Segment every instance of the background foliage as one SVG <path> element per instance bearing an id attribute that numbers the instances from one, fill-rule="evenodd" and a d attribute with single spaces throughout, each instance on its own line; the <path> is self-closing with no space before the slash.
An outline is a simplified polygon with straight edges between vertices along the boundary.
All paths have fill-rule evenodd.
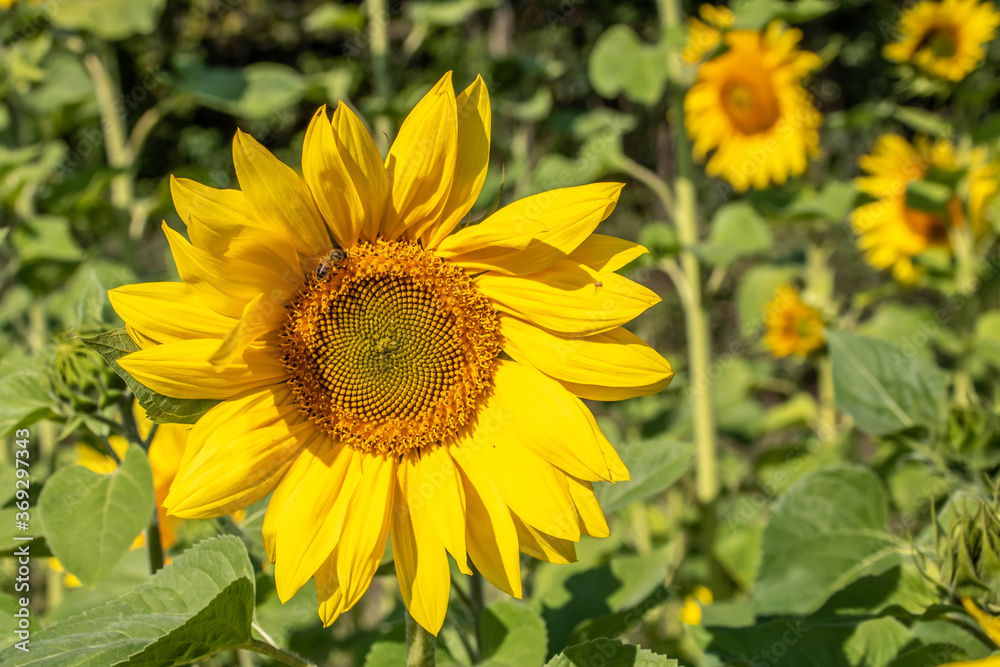
<path id="1" fill-rule="evenodd" d="M 439 665 L 666 665 L 780 665 L 838 667 L 919 667 L 988 656 L 999 647 L 958 605 L 962 595 L 997 608 L 1000 574 L 998 390 L 1000 386 L 1000 262 L 991 244 L 961 282 L 926 258 L 933 279 L 906 289 L 865 263 L 846 219 L 865 198 L 854 189 L 858 158 L 887 130 L 972 142 L 993 154 L 1000 139 L 1000 116 L 995 111 L 997 45 L 989 45 L 986 62 L 951 91 L 923 90 L 880 55 L 899 15 L 897 4 L 880 0 L 746 0 L 734 5 L 739 26 L 757 29 L 776 18 L 798 25 L 824 66 L 806 83 L 824 117 L 820 153 L 805 175 L 782 186 L 740 195 L 722 181 L 696 175 L 703 230 L 695 245 L 682 248 L 659 191 L 675 174 L 676 126 L 667 108 L 670 91 L 691 83 L 671 65 L 685 38 L 683 25 L 661 31 L 652 2 L 458 0 L 354 4 L 314 0 L 52 0 L 15 3 L 0 19 L 0 436 L 31 428 L 31 530 L 15 530 L 14 443 L 0 460 L 0 660 L 5 664 L 72 665 L 266 664 L 285 659 L 269 642 L 320 665 L 397 665 L 404 659 L 403 610 L 390 564 L 358 607 L 324 631 L 315 613 L 315 591 L 306 589 L 282 607 L 260 539 L 264 502 L 223 520 L 183 522 L 164 570 L 150 576 L 145 549 L 129 549 L 153 512 L 153 478 L 143 450 L 132 447 L 109 472 L 79 467 L 80 451 L 108 452 L 113 435 L 135 435 L 129 397 L 136 392 L 154 420 L 192 422 L 207 405 L 172 404 L 122 380 L 107 363 L 128 351 L 128 336 L 101 333 L 122 326 L 106 302 L 106 290 L 125 283 L 177 278 L 159 222 L 184 230 L 168 198 L 169 173 L 219 187 L 236 187 L 229 144 L 238 126 L 297 166 L 304 130 L 317 105 L 349 102 L 368 120 L 383 152 L 404 114 L 450 68 L 461 88 L 481 73 L 490 91 L 494 113 L 491 170 L 478 208 L 487 209 L 504 181 L 504 200 L 605 178 L 628 182 L 617 210 L 600 232 L 639 241 L 652 251 L 625 271 L 664 297 L 634 328 L 678 370 L 671 388 L 656 396 L 592 406 L 632 472 L 632 482 L 598 489 L 613 536 L 580 543 L 578 564 L 552 565 L 526 559 L 523 603 L 460 580 L 437 650 Z M 777 288 L 791 281 L 822 295 L 828 350 L 806 358 L 774 359 L 763 344 L 767 306 Z M 693 252 L 702 264 L 712 350 L 707 378 L 692 376 L 686 361 L 685 309 L 667 273 L 677 252 Z M 707 499 L 696 491 L 691 397 L 709 390 L 718 432 L 718 496 Z M 13 534 L 33 534 L 32 653 L 15 651 Z M 392 48 L 383 55 L 376 47 L 385 33 Z"/>

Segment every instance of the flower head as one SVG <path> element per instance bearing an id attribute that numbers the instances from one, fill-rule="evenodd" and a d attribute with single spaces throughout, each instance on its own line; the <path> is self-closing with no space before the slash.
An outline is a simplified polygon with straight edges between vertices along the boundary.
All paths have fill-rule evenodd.
<path id="1" fill-rule="evenodd" d="M 765 344 L 774 356 L 779 358 L 794 355 L 803 356 L 822 347 L 825 341 L 822 331 L 824 323 L 821 313 L 815 308 L 805 303 L 796 289 L 791 286 L 783 286 L 777 290 L 772 301 L 767 304 L 765 312 Z"/>
<path id="2" fill-rule="evenodd" d="M 128 286 L 111 291 L 112 302 L 143 349 L 119 361 L 141 383 L 169 396 L 221 400 L 194 427 L 166 504 L 174 516 L 212 518 L 271 495 L 262 531 L 281 600 L 287 600 L 311 577 L 317 582 L 320 618 L 328 625 L 360 599 L 380 563 L 389 534 L 403 600 L 416 620 L 434 634 L 442 626 L 449 595 L 449 553 L 466 573 L 469 559 L 499 589 L 520 596 L 519 551 L 552 562 L 572 562 L 580 534 L 609 534 L 590 483 L 628 479 L 628 472 L 580 399 L 616 400 L 660 391 L 673 375 L 666 360 L 621 326 L 659 300 L 654 293 L 614 272 L 646 250 L 632 243 L 591 233 L 615 206 L 621 185 L 605 183 L 546 192 L 511 203 L 478 224 L 463 224 L 482 189 L 488 163 L 491 121 L 489 96 L 480 78 L 455 98 L 449 73 L 411 110 L 384 161 L 363 124 L 346 105 L 317 111 L 304 138 L 302 178 L 242 131 L 234 140 L 234 161 L 241 190 L 215 190 L 181 178 L 172 180 L 173 199 L 191 240 L 164 226 L 182 281 Z"/>
<path id="3" fill-rule="evenodd" d="M 994 38 L 1000 17 L 990 2 L 981 3 L 977 0 L 924 0 L 904 9 L 898 24 L 900 39 L 884 48 L 884 55 L 895 62 L 912 64 L 926 74 L 950 81 L 959 81 L 975 69 L 985 56 L 984 45 Z"/>
<path id="4" fill-rule="evenodd" d="M 913 262 L 915 257 L 929 248 L 950 249 L 949 231 L 969 223 L 973 234 L 982 233 L 984 226 L 984 209 L 1000 188 L 996 165 L 988 161 L 981 150 L 959 152 L 946 140 L 934 142 L 920 137 L 912 144 L 898 135 L 889 134 L 880 137 L 871 153 L 860 158 L 859 165 L 868 175 L 856 179 L 856 187 L 876 200 L 858 207 L 851 214 L 851 223 L 858 236 L 858 245 L 865 253 L 867 261 L 876 268 L 891 270 L 896 279 L 904 283 L 913 283 L 919 274 Z M 907 204 L 907 189 L 910 184 L 923 179 L 931 169 L 952 171 L 966 168 L 965 188 L 949 200 L 943 211 L 935 212 L 914 208 Z"/>
<path id="5" fill-rule="evenodd" d="M 797 49 L 801 31 L 784 29 L 779 23 L 773 23 L 764 31 L 733 30 L 725 34 L 726 52 L 702 64 L 699 68 L 695 85 L 686 94 L 684 108 L 687 131 L 694 141 L 693 151 L 696 159 L 703 160 L 709 152 L 714 151 L 707 165 L 707 173 L 723 178 L 739 191 L 784 183 L 788 178 L 805 172 L 808 157 L 817 151 L 822 116 L 813 106 L 812 97 L 802 84 L 803 77 L 820 65 L 820 57 Z"/>
<path id="6" fill-rule="evenodd" d="M 710 52 L 720 45 L 722 37 L 722 32 L 732 26 L 734 19 L 733 13 L 728 7 L 704 4 L 699 7 L 700 20 L 696 18 L 689 18 L 687 22 L 687 41 L 682 56 L 685 61 L 692 64 L 699 62 Z"/>

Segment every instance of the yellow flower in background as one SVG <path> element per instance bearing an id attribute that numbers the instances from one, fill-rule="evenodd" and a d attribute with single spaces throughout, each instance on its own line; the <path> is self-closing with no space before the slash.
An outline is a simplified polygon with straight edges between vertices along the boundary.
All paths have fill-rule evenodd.
<path id="1" fill-rule="evenodd" d="M 711 605 L 714 601 L 714 597 L 710 589 L 700 585 L 695 587 L 691 594 L 686 595 L 682 607 L 680 614 L 680 621 L 686 625 L 696 626 L 701 624 L 703 615 L 703 607 Z"/>
<path id="2" fill-rule="evenodd" d="M 783 286 L 777 290 L 772 301 L 767 304 L 765 311 L 765 321 L 766 329 L 764 342 L 774 356 L 780 358 L 794 355 L 803 356 L 822 347 L 825 341 L 822 331 L 824 323 L 821 313 L 815 308 L 803 302 L 797 289 L 790 286 Z"/>
<path id="3" fill-rule="evenodd" d="M 867 175 L 855 180 L 856 187 L 876 199 L 851 212 L 851 223 L 867 261 L 875 268 L 892 271 L 896 279 L 909 285 L 915 282 L 919 274 L 912 259 L 929 248 L 950 249 L 949 230 L 969 223 L 974 236 L 984 231 L 984 210 L 1000 188 L 1000 175 L 995 164 L 987 161 L 985 152 L 978 150 L 959 152 L 949 142 L 942 140 L 935 142 L 919 137 L 914 144 L 897 135 L 890 134 L 880 137 L 871 153 L 860 158 L 859 165 Z M 947 203 L 947 214 L 937 214 L 907 206 L 907 185 L 924 178 L 931 168 L 946 170 L 967 169 L 964 189 Z"/>
<path id="4" fill-rule="evenodd" d="M 689 18 L 687 22 L 687 41 L 682 56 L 685 61 L 692 64 L 701 61 L 704 56 L 713 50 L 721 43 L 722 31 L 732 26 L 734 18 L 733 12 L 727 7 L 704 4 L 699 7 L 700 20 L 696 18 Z"/>
<path id="5" fill-rule="evenodd" d="M 977 623 L 986 635 L 992 640 L 996 647 L 1000 650 L 1000 619 L 984 612 L 968 597 L 963 597 L 961 601 L 963 606 L 969 614 Z M 949 663 L 941 667 L 1000 667 L 1000 654 L 996 654 L 991 657 L 975 660 Z"/>
<path id="6" fill-rule="evenodd" d="M 981 3 L 977 0 L 925 0 L 915 4 L 903 11 L 898 24 L 901 39 L 885 47 L 884 54 L 888 59 L 901 63 L 910 63 L 929 75 L 952 81 L 959 81 L 976 68 L 985 56 L 984 46 L 993 39 L 1000 21 L 1000 16 L 990 2 Z"/>
<path id="7" fill-rule="evenodd" d="M 411 110 L 384 161 L 361 121 L 342 103 L 329 119 L 324 108 L 317 112 L 305 135 L 301 178 L 250 137 L 238 131 L 232 148 L 240 190 L 216 190 L 185 179 L 172 180 L 173 200 L 191 241 L 163 226 L 183 282 L 131 285 L 111 291 L 111 302 L 143 349 L 119 361 L 137 380 L 168 396 L 222 400 L 195 425 L 166 503 L 172 515 L 194 518 L 220 516 L 271 494 L 262 532 L 281 601 L 286 601 L 312 577 L 317 583 L 320 617 L 327 626 L 360 599 L 380 563 L 389 534 L 403 601 L 420 625 L 436 634 L 446 614 L 450 585 L 448 554 L 468 573 L 467 556 L 496 587 L 520 597 L 519 551 L 550 562 L 571 562 L 581 534 L 606 536 L 608 528 L 590 483 L 628 479 L 628 472 L 580 399 L 614 400 L 655 393 L 668 384 L 673 374 L 666 360 L 621 326 L 660 300 L 654 293 L 614 272 L 646 250 L 633 243 L 591 233 L 614 209 L 621 186 L 610 182 L 551 191 L 513 202 L 477 225 L 462 226 L 482 188 L 488 164 L 491 120 L 489 94 L 480 78 L 455 98 L 450 72 Z"/>
<path id="8" fill-rule="evenodd" d="M 693 140 L 694 158 L 700 161 L 714 151 L 705 168 L 709 174 L 723 178 L 739 191 L 784 183 L 789 177 L 801 174 L 806 170 L 808 158 L 817 152 L 822 115 L 813 107 L 812 97 L 802 84 L 803 77 L 821 65 L 818 55 L 797 49 L 802 33 L 773 22 L 764 32 L 737 30 L 726 33 L 724 39 L 729 50 L 699 66 L 696 83 L 686 94 L 684 108 L 687 131 Z"/>

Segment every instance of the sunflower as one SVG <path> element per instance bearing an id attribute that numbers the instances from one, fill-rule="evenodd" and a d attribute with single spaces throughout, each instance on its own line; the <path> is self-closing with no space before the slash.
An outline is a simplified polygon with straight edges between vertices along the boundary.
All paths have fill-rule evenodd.
<path id="1" fill-rule="evenodd" d="M 879 138 L 872 152 L 860 158 L 859 165 L 867 176 L 856 179 L 856 188 L 876 199 L 855 209 L 851 214 L 851 224 L 858 237 L 858 244 L 872 266 L 884 270 L 891 269 L 895 278 L 901 282 L 911 284 L 917 279 L 918 272 L 913 263 L 913 258 L 930 248 L 950 250 L 949 231 L 968 223 L 974 236 L 984 231 L 984 210 L 997 192 L 1000 182 L 996 166 L 987 160 L 982 150 L 959 152 L 949 142 L 942 140 L 936 142 L 920 137 L 912 144 L 898 135 L 888 134 Z M 948 201 L 945 213 L 936 213 L 907 206 L 907 186 L 924 178 L 931 168 L 947 171 L 967 170 L 964 189 Z"/>
<path id="2" fill-rule="evenodd" d="M 803 356 L 822 347 L 826 343 L 822 331 L 825 322 L 819 310 L 805 303 L 796 288 L 786 285 L 777 290 L 772 301 L 767 304 L 765 311 L 765 344 L 774 356 L 780 358 L 794 355 Z"/>
<path id="3" fill-rule="evenodd" d="M 656 393 L 673 377 L 669 364 L 622 325 L 660 300 L 653 292 L 615 273 L 646 250 L 636 244 L 592 233 L 616 205 L 621 184 L 603 183 L 551 191 L 516 201 L 476 224 L 463 224 L 482 188 L 488 164 L 491 121 L 489 95 L 480 77 L 456 98 L 449 72 L 407 116 L 384 162 L 360 119 L 342 103 L 329 119 L 324 107 L 315 114 L 304 138 L 302 178 L 242 131 L 233 140 L 235 169 L 241 190 L 217 190 L 183 179 L 172 179 L 173 200 L 191 241 L 163 224 L 182 281 L 128 286 L 111 291 L 111 301 L 142 349 L 119 361 L 137 380 L 170 397 L 220 399 L 194 426 L 166 505 L 173 516 L 216 517 L 270 496 L 262 532 L 282 602 L 313 577 L 317 585 L 320 617 L 326 626 L 355 604 L 370 584 L 389 535 L 403 601 L 416 621 L 435 635 L 442 625 L 449 597 L 449 555 L 468 574 L 468 558 L 491 583 L 511 595 L 520 596 L 519 551 L 550 562 L 572 562 L 580 535 L 606 536 L 608 527 L 593 492 L 592 482 L 628 480 L 628 472 L 580 399 L 614 400 Z"/>
<path id="4" fill-rule="evenodd" d="M 722 31 L 731 27 L 734 20 L 733 12 L 727 7 L 704 4 L 699 7 L 700 20 L 696 18 L 689 18 L 687 22 L 688 34 L 686 44 L 681 57 L 688 63 L 696 63 L 701 61 L 705 55 L 712 51 L 721 43 Z"/>
<path id="5" fill-rule="evenodd" d="M 796 49 L 802 34 L 797 30 L 784 30 L 778 23 L 772 23 L 765 32 L 738 30 L 726 33 L 724 40 L 729 50 L 699 66 L 696 83 L 686 94 L 684 105 L 686 128 L 694 143 L 693 152 L 696 160 L 703 161 L 710 151 L 715 150 L 707 165 L 707 173 L 723 178 L 739 191 L 784 183 L 788 177 L 805 172 L 808 157 L 816 152 L 818 144 L 818 128 L 823 118 L 813 106 L 811 96 L 801 83 L 802 78 L 821 64 L 817 55 Z"/>
<path id="6" fill-rule="evenodd" d="M 980 4 L 977 0 L 923 0 L 903 11 L 898 22 L 900 39 L 884 48 L 886 58 L 899 63 L 909 63 L 931 76 L 958 82 L 975 69 L 985 56 L 984 45 L 993 40 L 1000 17 L 990 2 Z"/>

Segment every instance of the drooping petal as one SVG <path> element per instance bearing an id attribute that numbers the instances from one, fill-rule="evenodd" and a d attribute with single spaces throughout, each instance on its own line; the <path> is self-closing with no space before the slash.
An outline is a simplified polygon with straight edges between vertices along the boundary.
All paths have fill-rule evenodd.
<path id="1" fill-rule="evenodd" d="M 187 518 L 210 518 L 231 513 L 261 499 L 271 491 L 302 448 L 309 433 L 313 428 L 297 411 L 289 389 L 283 386 L 254 392 L 219 404 L 203 416 L 191 431 L 182 461 L 164 504 L 172 515 Z"/>
<path id="2" fill-rule="evenodd" d="M 621 327 L 587 337 L 571 337 L 552 333 L 514 317 L 501 316 L 502 330 L 506 341 L 504 347 L 505 351 L 518 361 L 529 364 L 551 377 L 580 384 L 617 387 L 641 388 L 644 392 L 655 393 L 668 385 L 674 374 L 668 362 L 638 337 Z"/>
<path id="3" fill-rule="evenodd" d="M 607 480 L 611 479 L 602 450 L 588 417 L 590 411 L 581 401 L 563 388 L 555 381 L 528 365 L 510 361 L 500 361 L 494 380 L 494 394 L 489 405 L 507 417 L 503 430 L 532 453 L 568 473 L 584 479 Z"/>
<path id="4" fill-rule="evenodd" d="M 501 209 L 478 225 L 464 229 L 443 240 L 436 251 L 439 255 L 460 266 L 471 269 L 491 271 L 505 275 L 533 274 L 546 269 L 575 250 L 614 209 L 623 184 L 615 183 L 599 183 L 544 192 L 516 201 Z M 491 230 L 502 230 L 505 236 L 513 238 L 523 237 L 527 242 L 519 249 L 486 245 Z"/>
<path id="5" fill-rule="evenodd" d="M 288 235 L 300 253 L 309 257 L 318 256 L 332 247 L 330 236 L 305 182 L 289 167 L 279 160 L 248 134 L 238 130 L 233 143 L 234 164 L 237 178 L 257 221 L 265 227 Z"/>
<path id="6" fill-rule="evenodd" d="M 460 570 L 467 575 L 472 573 L 467 562 L 466 531 L 466 502 L 460 472 L 445 447 L 433 447 L 421 452 L 420 457 L 408 457 L 400 465 L 406 468 L 406 487 L 407 501 L 412 511 L 425 510 L 442 543 L 455 560 Z"/>
<path id="7" fill-rule="evenodd" d="M 519 564 L 519 544 L 511 513 L 492 480 L 490 471 L 483 469 L 480 458 L 467 453 L 462 453 L 461 445 L 451 447 L 452 454 L 461 469 L 466 500 L 466 528 L 469 554 L 478 571 L 497 588 L 519 599 L 522 594 Z"/>
<path id="8" fill-rule="evenodd" d="M 400 465 L 394 496 L 395 502 L 391 516 L 390 535 L 397 578 L 404 602 L 410 614 L 425 629 L 435 635 L 439 632 L 447 611 L 450 587 L 450 573 L 445 549 L 431 520 L 431 516 L 426 506 L 414 507 L 409 504 L 407 487 L 410 482 L 408 475 L 409 465 Z"/>
<path id="9" fill-rule="evenodd" d="M 289 599 L 320 567 L 339 542 L 351 503 L 352 497 L 362 480 L 361 467 L 362 456 L 345 444 L 328 439 L 304 451 L 279 486 L 269 505 L 265 519 L 265 535 L 273 533 L 276 587 L 281 601 Z"/>
<path id="10" fill-rule="evenodd" d="M 338 152 L 359 196 L 364 212 L 364 219 L 359 230 L 362 240 L 374 241 L 376 237 L 388 204 L 390 184 L 382 158 L 370 134 L 363 123 L 351 109 L 341 102 L 333 113 L 332 124 Z"/>
<path id="11" fill-rule="evenodd" d="M 162 343 L 197 338 L 223 337 L 238 321 L 218 313 L 199 300 L 190 286 L 182 282 L 155 282 L 128 285 L 109 290 L 108 297 L 115 312 L 130 326 Z"/>
<path id="12" fill-rule="evenodd" d="M 661 300 L 655 293 L 641 285 L 612 272 L 597 272 L 583 265 L 567 259 L 557 262 L 544 271 L 526 276 L 508 276 L 490 272 L 476 277 L 477 286 L 494 302 L 498 310 L 521 318 L 552 331 L 575 336 L 588 336 L 621 326 Z"/>
<path id="13" fill-rule="evenodd" d="M 302 162 L 304 178 L 334 238 L 342 248 L 350 248 L 358 241 L 362 225 L 366 224 L 367 216 L 358 188 L 340 153 L 331 123 L 327 118 L 325 105 L 315 114 L 307 130 L 304 141 Z"/>
<path id="14" fill-rule="evenodd" d="M 449 234 L 470 211 L 480 193 L 487 174 L 489 159 L 491 127 L 491 107 L 488 91 L 481 77 L 477 76 L 476 80 L 457 98 L 458 135 L 457 140 L 457 159 L 454 182 L 443 213 L 439 222 L 427 226 L 419 234 L 424 246 L 432 249 Z"/>
<path id="15" fill-rule="evenodd" d="M 262 293 L 250 301 L 244 308 L 241 318 L 227 333 L 218 348 L 209 359 L 210 364 L 218 368 L 226 366 L 239 356 L 263 334 L 278 329 L 287 317 L 284 304 L 275 302 L 270 294 Z"/>
<path id="16" fill-rule="evenodd" d="M 610 533 L 606 520 L 593 491 L 593 486 L 591 482 L 569 476 L 568 483 L 570 494 L 580 519 L 580 527 L 581 533 L 595 537 L 607 537 Z"/>
<path id="17" fill-rule="evenodd" d="M 207 360 L 217 351 L 220 341 L 216 339 L 194 339 L 166 343 L 137 351 L 119 359 L 119 365 L 142 384 L 159 393 L 176 398 L 189 398 L 228 399 L 248 391 L 252 391 L 283 382 L 287 377 L 287 371 L 280 359 L 280 351 L 265 347 L 252 346 L 223 368 L 216 368 Z"/>
<path id="18" fill-rule="evenodd" d="M 447 72 L 414 108 L 404 121 L 387 157 L 386 168 L 391 185 L 390 199 L 381 228 L 381 235 L 389 239 L 396 239 L 413 225 L 418 229 L 436 221 L 445 209 L 452 186 L 457 158 L 457 119 L 456 100 L 453 90 L 451 73 Z"/>
<path id="19" fill-rule="evenodd" d="M 520 551 L 532 557 L 547 562 L 565 564 L 576 562 L 575 542 L 554 537 L 536 529 L 524 522 L 515 515 L 513 517 L 520 544 Z"/>
<path id="20" fill-rule="evenodd" d="M 596 271 L 617 271 L 638 257 L 649 252 L 646 248 L 641 245 L 619 238 L 597 234 L 591 234 L 574 250 L 569 254 L 568 258 L 585 265 Z"/>

